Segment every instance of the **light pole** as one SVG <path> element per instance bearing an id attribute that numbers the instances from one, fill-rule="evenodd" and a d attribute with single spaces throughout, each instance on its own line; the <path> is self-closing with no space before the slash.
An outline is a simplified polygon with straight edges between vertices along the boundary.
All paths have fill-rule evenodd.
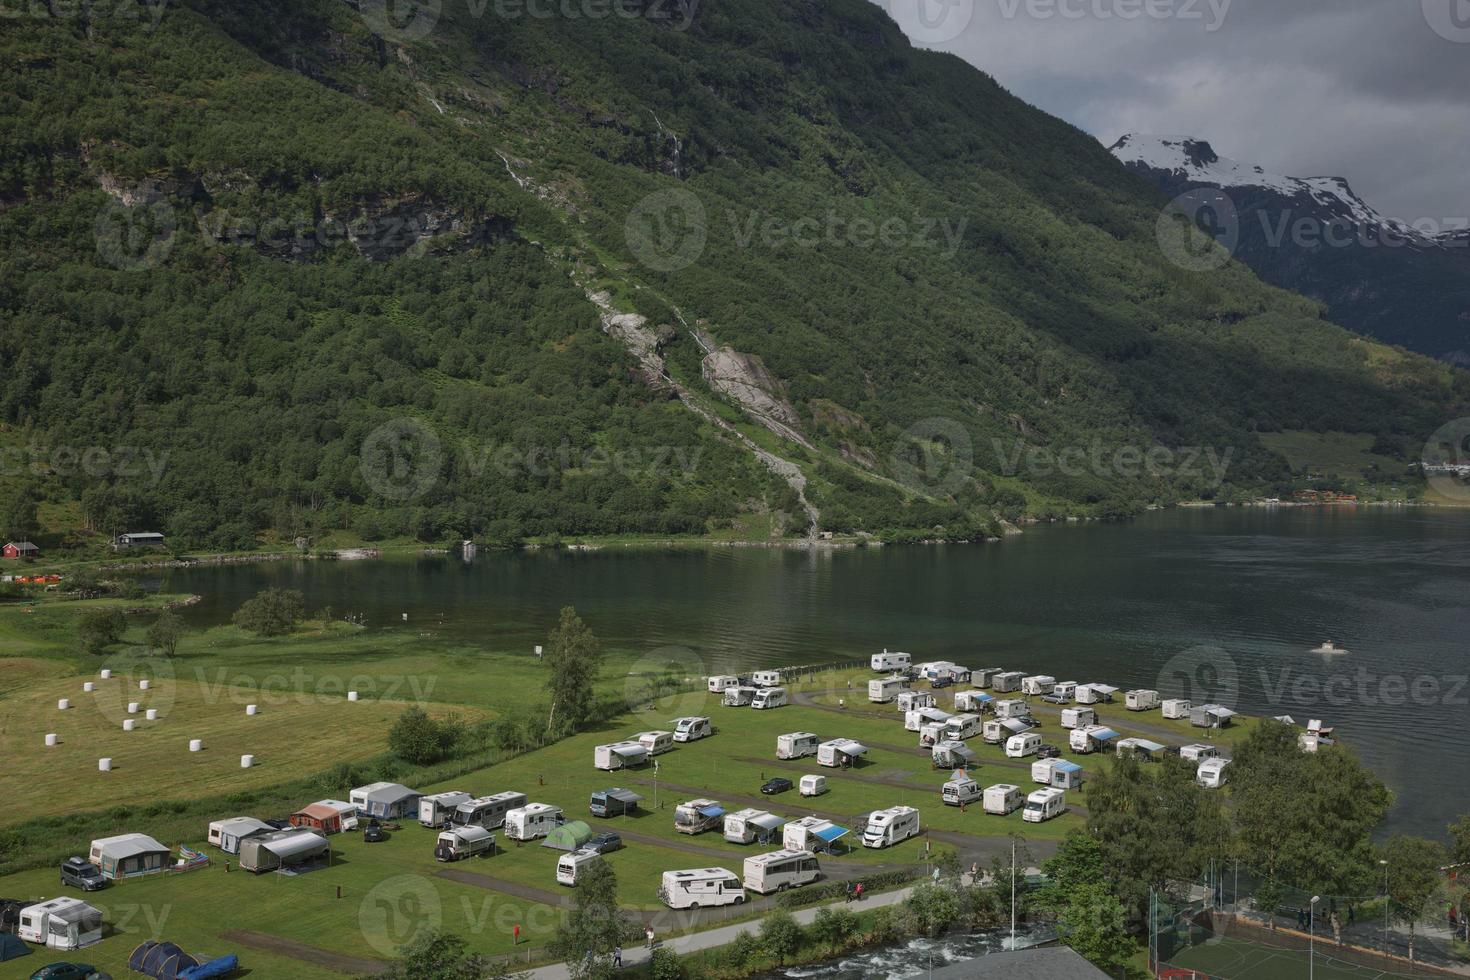
<path id="1" fill-rule="evenodd" d="M 1016 948 L 1016 884 L 1015 879 L 1016 845 L 1014 837 L 1012 841 L 1011 886 L 1011 937 L 1010 948 L 1013 952 Z"/>
<path id="2" fill-rule="evenodd" d="M 1314 977 L 1314 943 L 1315 931 L 1314 926 L 1315 906 L 1321 897 L 1314 895 L 1311 899 L 1309 910 L 1309 980 Z"/>
<path id="3" fill-rule="evenodd" d="M 1384 868 L 1384 885 L 1385 919 L 1384 935 L 1385 951 L 1389 946 L 1390 915 L 1389 878 L 1388 861 L 1380 858 L 1379 863 Z"/>

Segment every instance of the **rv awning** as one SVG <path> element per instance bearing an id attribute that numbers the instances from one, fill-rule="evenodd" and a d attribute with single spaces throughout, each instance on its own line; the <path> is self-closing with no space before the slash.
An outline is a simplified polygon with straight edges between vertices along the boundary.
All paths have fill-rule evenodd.
<path id="1" fill-rule="evenodd" d="M 711 805 L 699 808 L 697 812 L 702 816 L 710 818 L 716 818 L 725 816 L 725 811 L 721 806 L 715 805 Z"/>
<path id="2" fill-rule="evenodd" d="M 1213 706 L 1206 710 L 1213 715 L 1220 718 L 1227 718 L 1236 716 L 1237 712 L 1229 708 L 1218 706 Z"/>
<path id="3" fill-rule="evenodd" d="M 1019 734 L 1029 731 L 1032 726 L 1016 718 L 1002 719 L 1001 726 L 1014 733 Z"/>
<path id="4" fill-rule="evenodd" d="M 965 743 L 956 741 L 947 741 L 940 744 L 945 750 L 954 755 L 968 760 L 976 758 L 976 753 L 968 747 Z"/>
<path id="5" fill-rule="evenodd" d="M 1052 762 L 1053 770 L 1068 773 L 1081 772 L 1083 767 L 1074 762 L 1063 760 L 1057 760 Z"/>
<path id="6" fill-rule="evenodd" d="M 1093 691 L 1107 695 L 1111 695 L 1118 692 L 1119 688 L 1110 685 L 1093 683 L 1088 685 Z"/>
<path id="7" fill-rule="evenodd" d="M 1088 736 L 1097 741 L 1108 741 L 1119 738 L 1119 734 L 1115 731 L 1109 728 L 1104 728 L 1090 732 Z"/>
<path id="8" fill-rule="evenodd" d="M 840 751 L 847 755 L 852 756 L 862 755 L 868 753 L 868 748 L 861 743 L 849 740 L 843 743 L 838 747 Z"/>
<path id="9" fill-rule="evenodd" d="M 493 833 L 484 827 L 477 825 L 467 825 L 455 829 L 452 833 L 460 840 L 466 843 L 473 843 L 493 838 Z"/>
<path id="10" fill-rule="evenodd" d="M 758 816 L 751 818 L 748 823 L 763 830 L 773 830 L 785 824 L 786 822 L 785 818 L 769 813 L 765 813 Z"/>
<path id="11" fill-rule="evenodd" d="M 246 817 L 230 819 L 220 822 L 220 829 L 225 835 L 237 837 L 248 834 L 272 831 L 276 829 L 256 818 Z"/>
<path id="12" fill-rule="evenodd" d="M 641 759 L 647 756 L 647 749 L 638 743 L 627 745 L 614 745 L 609 747 L 611 752 L 625 759 Z"/>
<path id="13" fill-rule="evenodd" d="M 944 721 L 953 716 L 949 713 L 935 707 L 926 707 L 916 710 L 920 717 L 932 721 Z"/>
<path id="14" fill-rule="evenodd" d="M 1131 741 L 1135 747 L 1151 753 L 1162 751 L 1166 746 L 1150 740 L 1139 738 L 1135 738 Z"/>
<path id="15" fill-rule="evenodd" d="M 825 843 L 831 843 L 851 832 L 847 829 L 836 825 L 829 825 L 829 826 L 815 830 L 813 834 Z"/>
<path id="16" fill-rule="evenodd" d="M 1280 716 L 1275 716 L 1274 720 L 1289 725 L 1294 725 L 1296 724 L 1293 717 L 1289 715 L 1284 715 Z"/>
<path id="17" fill-rule="evenodd" d="M 264 848 L 279 857 L 284 858 L 316 849 L 328 843 L 324 838 L 313 833 L 305 833 L 262 843 Z"/>
<path id="18" fill-rule="evenodd" d="M 632 791 L 625 789 L 613 789 L 605 792 L 605 796 L 609 799 L 616 800 L 625 803 L 634 803 L 642 801 L 644 797 Z"/>

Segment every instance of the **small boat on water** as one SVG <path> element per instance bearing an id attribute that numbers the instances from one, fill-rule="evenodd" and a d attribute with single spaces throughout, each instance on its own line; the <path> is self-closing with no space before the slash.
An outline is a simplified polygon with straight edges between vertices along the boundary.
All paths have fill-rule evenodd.
<path id="1" fill-rule="evenodd" d="M 1315 654 L 1328 655 L 1344 655 L 1350 653 L 1347 649 L 1337 647 L 1333 641 L 1324 641 L 1321 646 L 1314 648 L 1310 651 Z"/>

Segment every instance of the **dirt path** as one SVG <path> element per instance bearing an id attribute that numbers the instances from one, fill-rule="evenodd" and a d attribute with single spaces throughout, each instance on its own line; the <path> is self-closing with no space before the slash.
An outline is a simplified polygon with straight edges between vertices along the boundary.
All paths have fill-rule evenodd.
<path id="1" fill-rule="evenodd" d="M 354 975 L 376 975 L 386 970 L 390 964 L 384 961 L 336 953 L 273 935 L 247 930 L 232 930 L 218 934 L 220 938 L 245 946 L 320 966 L 340 973 Z"/>
<path id="2" fill-rule="evenodd" d="M 564 894 L 501 879 L 477 872 L 454 868 L 447 868 L 436 872 L 436 876 L 461 883 L 497 891 L 530 902 L 557 908 L 569 908 L 572 904 L 569 897 Z"/>

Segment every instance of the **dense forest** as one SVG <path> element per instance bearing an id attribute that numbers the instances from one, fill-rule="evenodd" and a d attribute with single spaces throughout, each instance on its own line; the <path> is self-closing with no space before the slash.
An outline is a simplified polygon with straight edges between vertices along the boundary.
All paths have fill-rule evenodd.
<path id="1" fill-rule="evenodd" d="M 1287 488 L 1292 475 L 1256 436 L 1281 431 L 1372 433 L 1376 452 L 1408 462 L 1466 395 L 1459 372 L 1339 331 L 1313 302 L 1264 286 L 1239 264 L 1202 274 L 1171 264 L 1156 239 L 1160 201 L 1088 136 L 1027 106 L 959 59 L 913 50 L 881 9 L 864 0 L 727 0 L 626 6 L 637 16 L 507 17 L 495 6 L 447 4 L 425 30 L 392 30 L 334 0 L 191 1 L 162 8 L 128 2 L 12 21 L 0 41 L 0 449 L 5 490 L 89 530 L 164 529 L 179 546 L 229 548 L 344 528 L 363 538 L 515 540 L 557 534 L 704 534 L 757 515 L 777 534 L 805 530 L 801 496 L 752 452 L 756 445 L 798 465 L 824 530 L 971 537 L 1025 513 L 1115 515 L 1185 498 L 1223 498 Z M 734 352 L 780 425 L 736 400 L 709 368 L 714 350 Z M 655 366 L 605 326 L 595 293 L 610 311 L 645 317 Z"/>

